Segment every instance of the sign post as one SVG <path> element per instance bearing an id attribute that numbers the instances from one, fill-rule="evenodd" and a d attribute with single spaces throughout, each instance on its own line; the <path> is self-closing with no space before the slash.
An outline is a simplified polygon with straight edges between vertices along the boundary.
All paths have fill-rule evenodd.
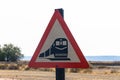
<path id="1" fill-rule="evenodd" d="M 57 68 L 56 66 L 56 80 L 65 80 L 65 68 Z M 63 9 L 56 9 L 59 10 L 60 13 L 63 18 L 64 18 L 64 13 Z"/>
<path id="2" fill-rule="evenodd" d="M 56 68 L 56 80 L 65 80 L 65 68 L 88 68 L 89 66 L 89 65 L 84 56 L 78 45 L 69 29 L 63 18 L 64 14 L 63 9 L 55 9 L 55 11 L 45 31 L 35 51 L 32 57 L 32 58 L 29 63 L 29 67 L 38 68 L 42 67 L 43 68 Z"/>

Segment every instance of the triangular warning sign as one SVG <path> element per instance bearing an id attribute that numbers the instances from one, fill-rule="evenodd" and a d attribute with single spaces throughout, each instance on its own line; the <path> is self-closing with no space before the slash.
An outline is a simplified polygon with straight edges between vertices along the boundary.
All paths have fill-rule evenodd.
<path id="1" fill-rule="evenodd" d="M 31 60 L 29 64 L 30 67 L 36 67 L 34 68 L 43 67 L 50 68 L 48 67 L 63 68 L 88 68 L 89 66 L 85 58 L 77 44 L 75 40 L 67 26 L 61 15 L 58 10 L 55 10 L 55 11 L 52 17 L 44 34 Z"/>

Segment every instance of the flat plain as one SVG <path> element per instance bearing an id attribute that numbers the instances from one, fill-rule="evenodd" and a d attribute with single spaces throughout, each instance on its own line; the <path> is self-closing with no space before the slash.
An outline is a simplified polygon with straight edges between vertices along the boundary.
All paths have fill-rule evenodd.
<path id="1" fill-rule="evenodd" d="M 120 66 L 118 65 L 119 63 L 118 61 L 115 66 L 115 63 L 111 62 L 105 62 L 107 63 L 101 62 L 101 63 L 92 62 L 92 64 L 93 64 L 91 68 L 87 69 L 66 69 L 65 76 L 65 80 L 120 80 Z M 15 71 L 12 67 L 12 70 L 8 69 L 10 70 L 6 69 L 2 70 L 1 68 L 0 73 L 0 80 L 56 80 L 55 75 L 55 70 L 54 68 L 50 70 L 48 69 L 28 69 L 27 67 L 27 70 L 19 69 L 21 70 L 17 69 Z"/>

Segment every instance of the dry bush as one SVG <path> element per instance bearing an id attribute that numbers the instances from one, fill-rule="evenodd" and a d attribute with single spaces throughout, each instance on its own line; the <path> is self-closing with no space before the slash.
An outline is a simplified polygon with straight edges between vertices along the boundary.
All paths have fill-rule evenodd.
<path id="1" fill-rule="evenodd" d="M 80 72 L 80 68 L 72 68 L 71 67 L 70 72 L 76 73 Z"/>
<path id="2" fill-rule="evenodd" d="M 32 68 L 28 67 L 28 62 L 26 61 L 20 61 L 18 62 L 0 62 L 0 69 L 4 70 L 2 69 L 13 70 L 33 70 L 46 71 L 55 72 L 55 68 Z M 66 68 L 65 70 L 66 72 L 79 73 L 84 72 L 85 73 L 92 72 L 92 69 L 87 69 L 87 70 L 79 68 Z"/>
<path id="3" fill-rule="evenodd" d="M 6 69 L 6 65 L 2 64 L 0 64 L 0 69 L 3 69 L 1 70 Z"/>
<path id="4" fill-rule="evenodd" d="M 114 69 L 113 69 L 109 72 L 112 73 L 118 73 L 118 71 Z"/>
<path id="5" fill-rule="evenodd" d="M 18 70 L 19 68 L 16 64 L 12 64 L 8 66 L 7 69 L 12 70 Z"/>
<path id="6" fill-rule="evenodd" d="M 55 68 L 39 68 L 37 69 L 34 70 L 44 71 L 55 72 Z M 33 69 L 32 67 L 31 69 Z"/>
<path id="7" fill-rule="evenodd" d="M 29 65 L 21 65 L 20 67 L 19 65 L 19 70 L 28 70 L 31 69 L 27 66 Z"/>
<path id="8" fill-rule="evenodd" d="M 93 72 L 92 69 L 83 69 L 83 71 L 81 72 L 86 73 L 92 73 Z"/>
<path id="9" fill-rule="evenodd" d="M 76 68 L 69 68 L 64 70 L 67 72 L 74 73 L 92 73 L 92 69 L 90 68 L 86 69 Z"/>
<path id="10" fill-rule="evenodd" d="M 24 70 L 29 67 L 26 67 L 27 66 L 27 64 L 24 64 L 22 62 L 0 62 L 0 69 L 4 70 L 3 69 L 7 69 L 7 70 L 19 70 L 19 69 L 22 70 L 23 69 Z M 22 68 L 22 69 L 21 69 Z M 24 69 L 23 68 L 24 68 Z"/>

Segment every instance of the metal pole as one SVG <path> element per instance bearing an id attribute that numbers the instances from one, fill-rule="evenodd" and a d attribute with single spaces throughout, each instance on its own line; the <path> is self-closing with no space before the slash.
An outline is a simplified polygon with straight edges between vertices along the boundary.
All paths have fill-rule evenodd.
<path id="1" fill-rule="evenodd" d="M 56 80 L 65 80 L 65 68 L 56 68 Z M 64 18 L 64 11 L 61 7 L 61 9 L 57 9 L 55 10 L 59 10 L 60 13 L 63 18 Z"/>
<path id="2" fill-rule="evenodd" d="M 65 69 L 63 68 L 56 68 L 56 80 L 65 80 Z"/>

